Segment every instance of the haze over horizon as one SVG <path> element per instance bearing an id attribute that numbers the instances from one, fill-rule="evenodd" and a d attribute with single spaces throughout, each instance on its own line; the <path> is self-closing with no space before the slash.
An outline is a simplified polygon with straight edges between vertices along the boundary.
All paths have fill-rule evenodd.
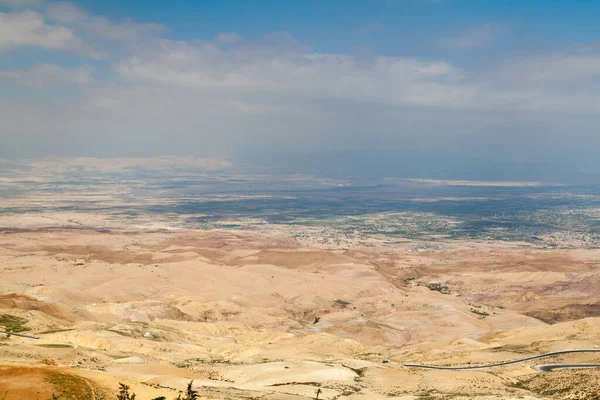
<path id="1" fill-rule="evenodd" d="M 454 179 L 535 180 L 570 182 L 600 182 L 600 163 L 597 156 L 600 98 L 599 2 L 507 1 L 490 3 L 471 0 L 400 0 L 273 2 L 245 1 L 99 1 L 0 0 L 0 158 L 29 158 L 53 156 L 94 157 L 147 157 L 182 155 L 228 160 L 235 165 L 252 165 L 274 173 L 300 173 L 376 177 L 389 176 Z"/>

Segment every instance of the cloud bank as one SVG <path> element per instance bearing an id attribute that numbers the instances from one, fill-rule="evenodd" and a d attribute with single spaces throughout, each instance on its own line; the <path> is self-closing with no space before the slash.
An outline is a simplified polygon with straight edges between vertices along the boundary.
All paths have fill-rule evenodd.
<path id="1" fill-rule="evenodd" d="M 117 21 L 92 14 L 71 2 L 1 1 L 8 8 L 0 14 L 0 52 L 4 58 L 31 49 L 80 57 L 77 65 L 46 62 L 42 55 L 39 64 L 0 70 L 0 85 L 9 85 L 10 94 L 0 97 L 2 157 L 63 154 L 94 156 L 148 156 L 166 154 L 183 154 L 256 160 L 267 151 L 313 153 L 396 151 L 400 154 L 422 154 L 415 162 L 427 163 L 431 156 L 454 163 L 457 158 L 493 159 L 509 163 L 528 161 L 543 162 L 564 156 L 566 160 L 586 159 L 587 150 L 573 144 L 572 138 L 586 141 L 589 146 L 599 145 L 595 125 L 600 106 L 600 52 L 594 47 L 514 55 L 475 67 L 445 60 L 383 55 L 321 54 L 283 32 L 252 39 L 233 32 L 224 32 L 211 39 L 173 40 L 164 25 L 127 20 Z M 490 24 L 462 35 L 442 40 L 445 45 L 464 51 L 486 45 L 495 39 L 498 30 Z"/>

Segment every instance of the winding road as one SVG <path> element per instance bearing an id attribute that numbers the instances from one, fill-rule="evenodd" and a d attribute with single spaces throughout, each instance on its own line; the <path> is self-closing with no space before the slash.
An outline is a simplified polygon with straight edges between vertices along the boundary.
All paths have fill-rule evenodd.
<path id="1" fill-rule="evenodd" d="M 600 350 L 591 350 L 570 350 L 547 353 L 509 361 L 485 365 L 469 366 L 448 367 L 444 366 L 436 366 L 416 364 L 404 364 L 405 367 L 416 368 L 442 370 L 470 370 L 490 368 L 503 366 L 520 363 L 532 360 L 573 353 L 600 353 Z M 547 365 L 538 365 L 531 367 L 538 371 L 549 372 L 558 369 L 592 368 L 600 368 L 600 364 L 549 364 Z"/>

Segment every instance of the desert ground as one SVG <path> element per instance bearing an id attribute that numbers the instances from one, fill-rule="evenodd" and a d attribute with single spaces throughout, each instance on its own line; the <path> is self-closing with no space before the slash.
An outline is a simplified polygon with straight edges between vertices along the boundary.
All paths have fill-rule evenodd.
<path id="1" fill-rule="evenodd" d="M 600 354 L 572 354 L 496 368 L 462 371 L 447 371 L 407 368 L 406 363 L 448 366 L 476 366 L 560 350 L 591 349 L 600 344 L 600 251 L 591 249 L 538 249 L 526 243 L 459 241 L 446 244 L 443 249 L 425 249 L 410 241 L 398 246 L 329 250 L 310 246 L 290 238 L 231 231 L 98 231 L 78 229 L 13 229 L 0 232 L 0 324 L 40 339 L 0 336 L 0 395 L 6 400 L 35 399 L 46 400 L 54 394 L 65 399 L 114 399 L 120 383 L 128 384 L 138 399 L 175 398 L 191 380 L 202 399 L 241 399 L 288 400 L 315 399 L 320 388 L 319 399 L 599 399 L 600 369 L 537 372 L 531 365 L 565 363 L 600 363 Z"/>

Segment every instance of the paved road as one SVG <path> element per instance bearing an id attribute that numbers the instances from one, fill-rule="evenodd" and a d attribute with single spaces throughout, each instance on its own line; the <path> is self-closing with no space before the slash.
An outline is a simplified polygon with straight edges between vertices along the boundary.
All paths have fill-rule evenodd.
<path id="1" fill-rule="evenodd" d="M 9 335 L 16 336 L 33 339 L 39 339 L 39 337 L 32 336 L 23 334 L 16 333 L 4 331 L 0 330 L 0 333 L 3 334 Z"/>
<path id="2" fill-rule="evenodd" d="M 596 368 L 600 368 L 600 364 L 546 364 L 544 365 L 532 365 L 531 368 L 537 371 L 542 372 L 551 372 L 557 369 L 579 369 Z"/>
<path id="3" fill-rule="evenodd" d="M 442 370 L 469 370 L 489 368 L 497 367 L 519 363 L 532 360 L 544 358 L 566 354 L 577 353 L 600 353 L 600 350 L 593 350 L 570 350 L 547 353 L 539 355 L 532 356 L 520 359 L 503 362 L 492 364 L 472 366 L 447 367 L 443 366 L 435 366 L 415 364 L 404 364 L 405 367 L 429 369 Z M 555 365 L 561 365 L 560 363 Z M 577 365 L 576 363 L 571 365 Z"/>

